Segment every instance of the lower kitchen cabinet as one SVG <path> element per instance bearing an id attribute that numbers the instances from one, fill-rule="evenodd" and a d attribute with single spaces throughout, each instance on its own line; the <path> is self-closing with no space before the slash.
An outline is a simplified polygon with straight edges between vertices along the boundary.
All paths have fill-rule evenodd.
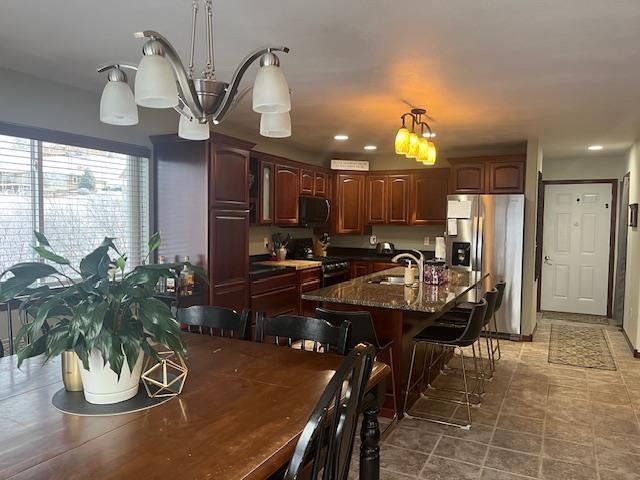
<path id="1" fill-rule="evenodd" d="M 350 277 L 351 279 L 366 275 L 370 273 L 370 263 L 365 261 L 350 261 Z"/>
<path id="2" fill-rule="evenodd" d="M 306 301 L 301 298 L 301 294 L 321 288 L 321 273 L 320 268 L 314 268 L 310 269 L 306 269 L 297 271 L 298 277 L 298 284 L 299 288 L 298 295 L 299 302 L 298 309 L 299 314 L 304 316 L 313 317 L 314 315 L 317 302 Z"/>
<path id="3" fill-rule="evenodd" d="M 272 276 L 251 281 L 251 308 L 254 314 L 258 312 L 263 312 L 269 317 L 286 314 L 296 314 L 298 310 L 299 296 L 298 276 L 296 272 L 289 272 Z"/>
<path id="4" fill-rule="evenodd" d="M 398 264 L 390 262 L 372 262 L 371 265 L 370 269 L 370 273 L 375 273 L 400 266 Z"/>

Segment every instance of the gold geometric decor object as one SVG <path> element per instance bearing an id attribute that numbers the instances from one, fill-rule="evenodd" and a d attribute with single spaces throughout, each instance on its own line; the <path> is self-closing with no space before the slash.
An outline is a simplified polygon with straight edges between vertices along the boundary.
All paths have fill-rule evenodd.
<path id="1" fill-rule="evenodd" d="M 188 373 L 188 369 L 182 357 L 171 351 L 158 352 L 162 360 L 151 365 L 155 360 L 152 358 L 147 358 L 141 378 L 149 397 L 153 398 L 160 397 L 172 397 L 181 394 Z"/>

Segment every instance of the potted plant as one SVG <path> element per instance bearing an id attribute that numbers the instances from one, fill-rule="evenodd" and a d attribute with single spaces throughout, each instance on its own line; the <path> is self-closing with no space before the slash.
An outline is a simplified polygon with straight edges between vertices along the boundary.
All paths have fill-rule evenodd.
<path id="1" fill-rule="evenodd" d="M 151 253 L 159 247 L 161 239 L 158 233 L 154 234 L 148 243 L 149 253 L 141 265 L 126 271 L 126 256 L 119 251 L 112 238 L 107 238 L 94 250 L 81 260 L 77 268 L 67 259 L 55 253 L 46 237 L 39 232 L 35 232 L 39 245 L 32 248 L 44 259 L 51 263 L 27 262 L 15 264 L 0 275 L 0 303 L 20 296 L 22 310 L 32 317 L 33 321 L 22 326 L 16 338 L 18 349 L 18 368 L 26 358 L 44 354 L 45 361 L 65 351 L 76 352 L 80 364 L 85 398 L 90 403 L 108 404 L 127 400 L 137 394 L 144 354 L 159 359 L 158 353 L 150 344 L 155 343 L 184 357 L 186 353 L 179 326 L 169 307 L 154 296 L 154 290 L 161 277 L 176 277 L 176 271 L 186 264 L 146 264 Z M 203 269 L 191 266 L 200 276 Z M 26 338 L 32 341 L 21 345 Z"/>

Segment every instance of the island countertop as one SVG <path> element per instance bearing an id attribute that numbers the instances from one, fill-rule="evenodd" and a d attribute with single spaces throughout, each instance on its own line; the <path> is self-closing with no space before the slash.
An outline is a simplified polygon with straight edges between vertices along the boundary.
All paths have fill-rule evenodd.
<path id="1" fill-rule="evenodd" d="M 311 301 L 344 304 L 428 313 L 437 313 L 454 304 L 457 299 L 481 283 L 488 275 L 480 272 L 451 271 L 450 282 L 443 285 L 429 285 L 422 283 L 413 287 L 407 287 L 401 284 L 397 285 L 370 283 L 371 280 L 389 276 L 402 276 L 404 272 L 403 266 L 359 277 L 352 280 L 302 294 L 302 299 Z"/>

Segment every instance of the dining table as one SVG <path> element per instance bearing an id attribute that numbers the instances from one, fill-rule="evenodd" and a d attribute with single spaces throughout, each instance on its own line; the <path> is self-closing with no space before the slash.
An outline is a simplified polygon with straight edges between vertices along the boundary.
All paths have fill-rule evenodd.
<path id="1" fill-rule="evenodd" d="M 44 364 L 42 356 L 26 359 L 18 370 L 16 355 L 0 358 L 0 479 L 158 479 L 162 478 L 234 480 L 245 479 L 250 480 L 265 479 L 284 470 L 293 453 L 304 426 L 327 384 L 345 357 L 336 354 L 312 352 L 277 345 L 196 334 L 185 334 L 188 373 L 182 393 L 155 407 L 133 413 L 105 416 L 79 416 L 60 412 L 51 403 L 53 395 L 62 388 L 60 358 L 55 358 Z M 373 399 L 363 404 L 360 455 L 360 478 L 379 479 L 379 427 L 377 417 L 384 393 L 385 380 L 391 371 L 385 363 L 375 362 L 367 386 L 367 398 Z"/>

